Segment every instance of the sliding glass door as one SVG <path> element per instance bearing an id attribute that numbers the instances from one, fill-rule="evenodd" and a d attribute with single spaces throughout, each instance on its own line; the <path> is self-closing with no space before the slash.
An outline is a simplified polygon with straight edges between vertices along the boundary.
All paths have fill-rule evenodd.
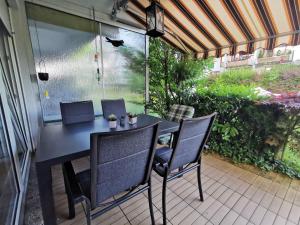
<path id="1" fill-rule="evenodd" d="M 6 121 L 4 115 L 3 104 L 1 94 L 0 97 L 0 224 L 4 225 L 8 225 L 13 224 L 14 215 L 16 211 L 17 203 L 19 192 L 18 187 L 16 183 L 16 177 L 14 164 L 12 155 L 11 154 L 8 143 L 7 128 Z"/>
<path id="2" fill-rule="evenodd" d="M 9 84 L 12 77 L 5 77 L 4 75 L 9 73 L 9 64 L 7 60 L 8 56 L 6 50 L 5 39 L 8 35 L 4 27 L 0 21 L 0 225 L 10 225 L 14 223 L 15 215 L 16 215 L 19 201 L 21 186 L 21 165 L 24 164 L 24 160 L 26 153 L 26 148 L 19 152 L 16 145 L 12 122 L 13 117 L 18 120 L 18 123 L 16 129 L 21 132 L 22 127 L 19 123 L 19 112 L 10 110 L 10 101 L 8 100 L 10 95 L 7 88 L 8 86 L 4 85 L 4 79 L 6 79 L 6 83 Z M 14 107 L 18 107 L 15 103 Z M 14 112 L 14 115 L 10 114 Z"/>
<path id="3" fill-rule="evenodd" d="M 116 27 L 107 25 L 40 6 L 28 3 L 26 5 L 30 33 L 36 69 L 37 73 L 41 72 L 49 74 L 49 81 L 44 81 L 38 80 L 38 84 L 44 121 L 51 121 L 61 119 L 59 104 L 61 102 L 65 102 L 85 100 L 93 100 L 96 115 L 102 114 L 101 104 L 101 99 L 124 98 L 128 112 L 140 113 L 144 112 L 145 92 L 145 35 L 140 34 Z M 122 45 L 116 45 L 114 41 L 119 41 Z"/>
<path id="4" fill-rule="evenodd" d="M 26 153 L 28 149 L 27 141 L 27 137 L 25 131 L 24 123 L 22 117 L 22 113 L 20 109 L 19 105 L 16 100 L 17 100 L 15 96 L 14 92 L 12 88 L 12 85 L 9 80 L 9 74 L 8 70 L 5 70 L 4 64 L 2 60 L 0 60 L 0 72 L 1 76 L 0 79 L 3 79 L 6 97 L 7 98 L 10 114 L 10 118 L 13 126 L 14 135 L 16 139 L 16 146 L 15 144 L 17 155 L 18 153 L 18 158 L 21 168 L 22 168 L 25 162 Z"/>
<path id="5" fill-rule="evenodd" d="M 7 33 L 2 28 L 2 32 L 0 32 L 0 78 L 2 81 L 4 86 L 3 95 L 5 95 L 8 104 L 9 114 L 8 118 L 11 122 L 13 127 L 14 142 L 12 142 L 12 150 L 17 154 L 16 158 L 19 162 L 19 166 L 22 173 L 25 164 L 27 155 L 29 148 L 29 143 L 30 143 L 28 134 L 26 131 L 26 126 L 24 112 L 22 109 L 20 99 L 22 95 L 18 90 L 16 80 L 16 76 L 12 62 L 13 58 L 10 53 L 9 48 L 9 37 Z"/>
<path id="6" fill-rule="evenodd" d="M 11 51 L 12 38 L 8 33 L 0 20 L 0 224 L 7 225 L 15 224 L 19 221 L 13 221 L 19 218 L 15 217 L 20 211 L 23 192 L 25 183 L 26 167 L 28 161 L 29 153 L 31 146 L 29 128 L 25 110 L 24 107 L 24 96 L 20 89 L 20 84 L 19 75 L 16 67 L 17 63 L 14 55 Z"/>
<path id="7" fill-rule="evenodd" d="M 37 21 L 29 20 L 29 25 L 36 68 L 37 72 L 45 72 L 49 73 L 49 81 L 44 81 L 38 80 L 43 117 L 45 121 L 60 119 L 60 113 L 59 102 L 87 100 L 92 99 L 95 105 L 95 109 L 99 108 L 101 96 L 100 87 L 96 79 L 96 68 L 94 60 L 94 56 L 95 52 L 94 48 L 95 38 L 93 33 L 55 25 Z M 99 110 L 95 111 L 100 114 Z"/>

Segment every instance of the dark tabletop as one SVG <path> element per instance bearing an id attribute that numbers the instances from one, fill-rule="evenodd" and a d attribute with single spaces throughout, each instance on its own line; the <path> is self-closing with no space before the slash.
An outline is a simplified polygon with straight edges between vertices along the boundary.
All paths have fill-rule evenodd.
<path id="1" fill-rule="evenodd" d="M 69 125 L 63 125 L 62 123 L 56 124 L 48 124 L 42 128 L 41 132 L 40 141 L 36 154 L 36 163 L 42 163 L 57 164 L 85 156 L 89 154 L 90 144 L 90 134 L 96 132 L 101 132 L 118 131 L 141 127 L 154 123 L 160 122 L 160 128 L 159 135 L 175 132 L 179 129 L 179 123 L 167 121 L 163 119 L 147 115 L 139 115 L 138 118 L 137 124 L 133 125 L 129 125 L 127 121 L 125 121 L 124 126 L 120 126 L 119 121 L 117 129 L 110 129 L 107 120 L 102 117 L 98 118 L 91 122 L 87 122 Z"/>

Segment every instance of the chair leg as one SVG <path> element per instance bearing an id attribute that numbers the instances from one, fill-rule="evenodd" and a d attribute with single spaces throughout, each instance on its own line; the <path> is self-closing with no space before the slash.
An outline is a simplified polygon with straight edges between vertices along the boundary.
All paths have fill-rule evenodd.
<path id="1" fill-rule="evenodd" d="M 200 197 L 200 201 L 202 201 L 203 203 L 204 199 L 202 190 L 201 177 L 201 161 L 199 161 L 199 166 L 197 167 L 197 171 L 198 185 Z"/>
<path id="2" fill-rule="evenodd" d="M 91 225 L 91 217 L 90 212 L 91 214 L 91 208 L 90 201 L 87 199 L 85 200 L 86 204 L 86 213 L 87 225 Z"/>
<path id="3" fill-rule="evenodd" d="M 62 169 L 64 181 L 65 192 L 66 194 L 70 193 L 67 191 L 69 191 L 68 186 L 68 182 L 67 175 L 66 166 L 67 166 L 69 165 L 67 164 L 71 162 L 65 162 L 66 163 L 62 164 Z"/>
<path id="4" fill-rule="evenodd" d="M 183 166 L 178 168 L 178 172 L 184 171 L 183 170 Z M 181 175 L 176 178 L 180 178 L 184 176 L 182 175 Z"/>
<path id="5" fill-rule="evenodd" d="M 73 197 L 71 193 L 69 179 L 66 177 L 68 177 L 67 172 L 67 168 L 72 167 L 72 165 L 70 161 L 66 162 L 62 165 L 62 167 L 64 180 L 65 192 L 67 194 L 68 204 L 69 214 L 68 218 L 71 219 L 73 219 L 75 216 L 75 205 L 73 199 Z"/>
<path id="6" fill-rule="evenodd" d="M 149 183 L 148 186 L 149 184 L 148 195 L 149 206 L 151 219 L 152 225 L 155 225 L 155 221 L 153 209 L 152 196 L 151 181 L 151 176 L 149 179 Z"/>
<path id="7" fill-rule="evenodd" d="M 162 200 L 162 204 L 163 218 L 163 225 L 166 225 L 167 224 L 166 211 L 166 196 L 167 180 L 167 174 L 166 172 L 163 180 Z"/>
<path id="8" fill-rule="evenodd" d="M 68 196 L 68 198 L 67 196 L 68 202 L 69 214 L 68 218 L 71 219 L 75 218 L 75 205 L 72 198 Z"/>

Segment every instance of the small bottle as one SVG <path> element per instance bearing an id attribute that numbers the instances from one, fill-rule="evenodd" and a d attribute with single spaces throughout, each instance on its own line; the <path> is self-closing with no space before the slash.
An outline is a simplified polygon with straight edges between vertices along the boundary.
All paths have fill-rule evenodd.
<path id="1" fill-rule="evenodd" d="M 121 116 L 120 121 L 120 126 L 122 126 L 122 128 L 125 124 L 125 116 Z"/>

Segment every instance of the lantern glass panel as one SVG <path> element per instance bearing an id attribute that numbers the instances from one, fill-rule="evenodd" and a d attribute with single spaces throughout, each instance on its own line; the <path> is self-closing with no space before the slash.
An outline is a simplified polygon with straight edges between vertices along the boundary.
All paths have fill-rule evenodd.
<path id="1" fill-rule="evenodd" d="M 163 24 L 164 24 L 163 17 L 163 10 L 159 7 L 155 7 L 156 11 L 156 30 L 163 32 L 164 31 Z"/>
<path id="2" fill-rule="evenodd" d="M 153 10 L 149 10 L 147 13 L 147 29 L 148 31 L 156 29 L 155 28 L 155 11 Z M 153 9 L 152 7 L 151 9 Z"/>

